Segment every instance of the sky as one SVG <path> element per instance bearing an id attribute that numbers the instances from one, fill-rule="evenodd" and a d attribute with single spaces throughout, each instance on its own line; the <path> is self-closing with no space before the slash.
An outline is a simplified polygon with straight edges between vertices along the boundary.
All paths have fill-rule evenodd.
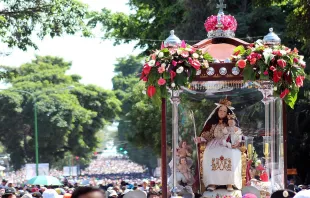
<path id="1" fill-rule="evenodd" d="M 102 40 L 99 38 L 84 38 L 77 36 L 73 36 L 65 35 L 65 36 L 54 38 L 49 38 L 47 37 L 42 40 L 38 40 L 37 44 L 39 48 L 39 50 L 30 49 L 25 52 L 16 48 L 12 49 L 10 55 L 5 57 L 0 57 L 0 64 L 5 65 L 13 66 L 17 67 L 24 63 L 29 62 L 34 59 L 35 55 L 45 56 L 44 55 L 58 56 L 64 58 L 65 61 L 72 61 L 72 66 L 68 74 L 77 74 L 83 77 L 82 78 L 81 82 L 85 84 L 94 84 L 102 87 L 106 89 L 112 89 L 112 84 L 111 80 L 113 76 L 114 65 L 116 62 L 116 58 L 126 56 L 130 54 L 139 54 L 140 50 L 134 50 L 135 42 L 128 44 L 124 44 L 116 46 L 113 46 L 113 41 L 107 40 Z M 83 3 L 88 4 L 90 9 L 98 11 L 105 7 L 115 12 L 122 12 L 129 13 L 131 9 L 126 5 L 129 0 L 81 0 Z M 5 87 L 5 85 L 0 85 L 0 88 Z"/>

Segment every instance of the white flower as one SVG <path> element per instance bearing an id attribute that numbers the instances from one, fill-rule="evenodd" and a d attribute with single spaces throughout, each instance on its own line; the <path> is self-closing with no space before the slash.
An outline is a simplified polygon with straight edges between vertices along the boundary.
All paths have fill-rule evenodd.
<path id="1" fill-rule="evenodd" d="M 161 66 L 162 67 L 166 67 L 166 63 L 162 63 Z"/>
<path id="2" fill-rule="evenodd" d="M 209 68 L 209 64 L 207 60 L 203 60 L 203 65 L 204 63 L 205 68 Z"/>
<path id="3" fill-rule="evenodd" d="M 156 50 L 155 53 L 157 55 L 161 52 L 158 50 Z"/>
<path id="4" fill-rule="evenodd" d="M 149 66 L 153 67 L 154 66 L 156 61 L 154 60 L 150 60 L 148 63 Z"/>
<path id="5" fill-rule="evenodd" d="M 181 73 L 185 70 L 184 69 L 182 66 L 180 67 L 176 70 L 176 73 L 180 74 Z"/>
<path id="6" fill-rule="evenodd" d="M 181 54 L 183 50 L 179 49 L 177 51 L 178 56 L 179 55 Z"/>
<path id="7" fill-rule="evenodd" d="M 192 56 L 192 57 L 196 59 L 200 57 L 199 56 L 197 53 L 193 53 Z"/>
<path id="8" fill-rule="evenodd" d="M 164 54 L 163 52 L 159 52 L 158 57 L 161 58 L 165 55 Z"/>
<path id="9" fill-rule="evenodd" d="M 284 50 L 280 50 L 280 52 L 282 55 L 286 55 L 288 53 Z"/>
<path id="10" fill-rule="evenodd" d="M 175 88 L 174 87 L 177 85 L 175 83 L 171 83 L 171 87 Z"/>
<path id="11" fill-rule="evenodd" d="M 300 61 L 303 61 L 304 57 L 305 56 L 300 55 L 299 58 Z"/>
<path id="12" fill-rule="evenodd" d="M 190 48 L 185 48 L 185 50 L 191 52 L 193 50 Z"/>
<path id="13" fill-rule="evenodd" d="M 286 190 L 284 191 L 283 192 L 283 197 L 288 197 L 289 195 L 289 194 Z"/>
<path id="14" fill-rule="evenodd" d="M 200 58 L 203 58 L 202 54 L 201 56 L 200 54 Z"/>
<path id="15" fill-rule="evenodd" d="M 142 93 L 143 94 L 145 95 L 146 94 L 146 90 L 143 90 Z"/>

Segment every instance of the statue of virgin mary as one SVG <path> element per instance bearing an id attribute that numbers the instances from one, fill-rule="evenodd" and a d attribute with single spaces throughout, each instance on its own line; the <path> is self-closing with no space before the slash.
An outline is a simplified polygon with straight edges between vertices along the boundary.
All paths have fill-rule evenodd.
<path id="1" fill-rule="evenodd" d="M 233 191 L 234 188 L 241 189 L 242 185 L 242 172 L 241 153 L 239 149 L 242 138 L 242 134 L 240 128 L 238 128 L 238 121 L 233 112 L 233 108 L 230 101 L 226 98 L 217 103 L 216 102 L 216 107 L 206 120 L 203 129 L 199 138 L 197 138 L 197 143 L 199 143 L 200 165 L 200 175 L 204 185 L 208 191 L 213 191 L 218 186 L 226 185 L 228 191 Z"/>

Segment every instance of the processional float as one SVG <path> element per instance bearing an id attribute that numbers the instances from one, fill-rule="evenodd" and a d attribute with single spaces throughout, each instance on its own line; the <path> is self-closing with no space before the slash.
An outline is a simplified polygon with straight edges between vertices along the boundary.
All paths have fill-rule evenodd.
<path id="1" fill-rule="evenodd" d="M 188 45 L 175 36 L 173 31 L 162 45 L 160 50 L 156 50 L 148 58 L 143 68 L 141 78 L 146 84 L 147 95 L 152 98 L 154 102 L 161 102 L 162 108 L 162 147 L 161 151 L 162 189 L 162 197 L 185 195 L 189 195 L 195 192 L 201 193 L 205 197 L 240 197 L 247 192 L 251 192 L 263 197 L 268 197 L 274 191 L 285 188 L 286 174 L 286 106 L 283 101 L 292 108 L 296 100 L 299 89 L 303 84 L 305 63 L 296 49 L 291 49 L 281 45 L 281 40 L 270 27 L 269 33 L 263 39 L 251 44 L 239 39 L 234 38 L 237 27 L 237 21 L 233 16 L 225 15 L 222 9 L 227 6 L 220 1 L 218 14 L 207 19 L 204 25 L 208 33 L 208 38 L 192 46 Z M 172 112 L 172 136 L 171 140 L 172 152 L 172 160 L 167 160 L 167 154 L 166 113 L 167 109 L 166 98 L 171 102 Z M 171 174 L 167 175 L 167 171 L 171 170 Z M 188 102 L 182 105 L 183 100 Z"/>

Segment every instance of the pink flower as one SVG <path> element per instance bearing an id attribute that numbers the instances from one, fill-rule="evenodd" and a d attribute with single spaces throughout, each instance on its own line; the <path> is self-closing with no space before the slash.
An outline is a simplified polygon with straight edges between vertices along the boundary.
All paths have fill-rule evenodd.
<path id="1" fill-rule="evenodd" d="M 197 70 L 199 70 L 201 65 L 199 61 L 197 60 L 192 60 L 192 58 L 187 59 L 189 60 L 190 65 L 196 69 Z"/>
<path id="2" fill-rule="evenodd" d="M 293 63 L 298 63 L 299 62 L 298 58 L 294 57 L 293 61 L 295 62 Z"/>
<path id="3" fill-rule="evenodd" d="M 161 44 L 161 49 L 162 51 L 165 47 L 163 41 Z"/>
<path id="4" fill-rule="evenodd" d="M 155 65 L 158 66 L 162 65 L 161 64 L 161 63 L 157 61 Z"/>
<path id="5" fill-rule="evenodd" d="M 165 71 L 165 67 L 159 67 L 158 69 L 158 73 L 160 73 L 160 74 L 164 72 Z"/>
<path id="6" fill-rule="evenodd" d="M 172 82 L 176 76 L 176 72 L 175 72 L 171 70 L 170 73 L 170 77 Z"/>
<path id="7" fill-rule="evenodd" d="M 178 64 L 177 61 L 173 60 L 172 63 L 173 66 L 176 66 Z"/>
<path id="8" fill-rule="evenodd" d="M 161 86 L 165 84 L 166 84 L 166 80 L 162 78 L 160 78 L 157 83 L 159 83 L 157 84 Z"/>
<path id="9" fill-rule="evenodd" d="M 257 58 L 259 61 L 262 57 L 262 55 L 261 54 L 257 54 Z"/>
<path id="10" fill-rule="evenodd" d="M 296 79 L 296 83 L 297 87 L 302 87 L 303 86 L 303 82 L 305 78 L 304 76 L 297 76 Z"/>
<path id="11" fill-rule="evenodd" d="M 270 68 L 269 69 L 274 72 L 275 70 L 276 72 L 276 68 L 274 66 L 270 66 Z"/>
<path id="12" fill-rule="evenodd" d="M 284 97 L 290 93 L 289 89 L 286 88 L 280 95 L 280 96 L 281 99 L 286 98 Z"/>
<path id="13" fill-rule="evenodd" d="M 181 54 L 182 57 L 187 58 L 189 56 L 189 52 L 185 50 L 183 50 Z"/>
<path id="14" fill-rule="evenodd" d="M 266 69 L 266 72 L 265 70 L 263 74 L 267 76 L 268 75 L 268 71 Z"/>
<path id="15" fill-rule="evenodd" d="M 186 44 L 184 40 L 182 40 L 180 48 L 181 47 L 182 48 L 186 48 Z"/>
<path id="16" fill-rule="evenodd" d="M 171 55 L 175 54 L 177 50 L 174 48 L 170 48 L 169 51 L 170 55 Z"/>
<path id="17" fill-rule="evenodd" d="M 257 59 L 256 58 L 252 58 L 250 62 L 251 65 L 255 65 Z"/>
<path id="18" fill-rule="evenodd" d="M 286 67 L 286 61 L 282 59 L 278 59 L 277 62 L 278 65 L 282 68 Z"/>
<path id="19" fill-rule="evenodd" d="M 238 61 L 237 64 L 239 68 L 245 68 L 246 64 L 246 60 L 242 60 L 242 59 Z"/>

